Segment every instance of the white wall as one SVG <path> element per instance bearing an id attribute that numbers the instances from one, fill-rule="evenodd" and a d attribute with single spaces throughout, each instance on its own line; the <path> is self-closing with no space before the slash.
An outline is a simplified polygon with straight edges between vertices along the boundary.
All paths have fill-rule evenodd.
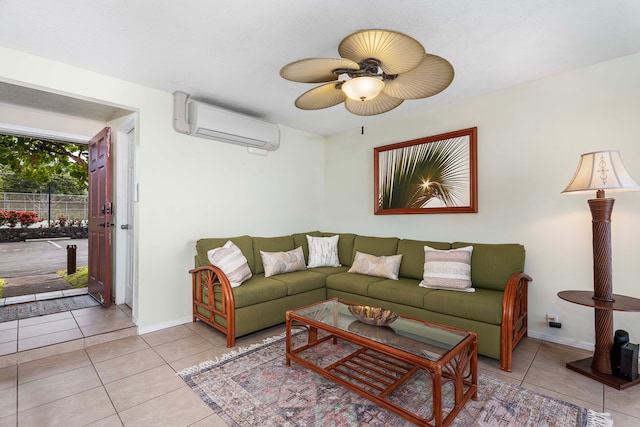
<path id="1" fill-rule="evenodd" d="M 629 173 L 640 183 L 640 138 L 636 129 L 640 112 L 640 55 L 633 55 L 498 92 L 437 108 L 397 120 L 383 121 L 366 127 L 364 136 L 358 129 L 328 138 L 325 153 L 326 229 L 372 235 L 448 241 L 460 240 L 486 243 L 514 242 L 526 245 L 526 272 L 533 277 L 529 294 L 529 318 L 531 335 L 585 347 L 594 344 L 593 310 L 560 300 L 555 294 L 563 289 L 592 289 L 591 215 L 586 200 L 596 195 L 565 195 L 559 194 L 571 180 L 581 153 L 606 149 L 619 149 Z M 478 126 L 478 178 L 479 210 L 477 214 L 414 215 L 373 215 L 373 147 L 466 128 Z M 612 223 L 614 293 L 640 298 L 640 287 L 635 269 L 640 252 L 640 192 L 610 194 L 616 199 Z M 640 342 L 640 313 L 614 313 L 615 328 L 628 330 L 632 342 Z M 545 313 L 559 314 L 563 329 L 549 329 L 545 322 Z"/>
<path id="2" fill-rule="evenodd" d="M 534 279 L 530 289 L 530 324 L 531 334 L 583 346 L 593 343 L 593 310 L 562 301 L 555 295 L 562 289 L 592 289 L 591 220 L 586 196 L 560 194 L 571 178 L 581 153 L 603 149 L 620 149 L 629 172 L 640 182 L 640 146 L 635 125 L 640 114 L 640 55 L 634 55 L 398 119 L 367 126 L 363 136 L 358 129 L 326 139 L 289 128 L 282 128 L 282 148 L 264 157 L 250 155 L 241 147 L 180 135 L 172 129 L 172 98 L 170 94 L 0 47 L 0 79 L 121 106 L 138 112 L 137 135 L 137 177 L 140 184 L 140 201 L 136 207 L 138 296 L 137 319 L 142 331 L 186 321 L 190 318 L 190 279 L 186 272 L 193 265 L 194 245 L 197 238 L 243 234 L 270 236 L 314 229 L 447 241 L 520 242 L 527 248 L 526 270 Z M 479 208 L 478 214 L 373 216 L 373 147 L 474 126 L 478 126 Z M 613 254 L 614 292 L 640 298 L 634 267 L 640 251 L 640 193 L 617 193 L 613 217 Z M 639 313 L 615 313 L 615 327 L 629 330 L 632 342 L 640 342 Z M 543 318 L 546 313 L 560 314 L 564 329 L 548 329 Z"/>
<path id="3" fill-rule="evenodd" d="M 282 128 L 281 148 L 265 157 L 248 154 L 246 148 L 178 134 L 172 129 L 173 99 L 171 94 L 163 92 L 8 49 L 0 48 L 0 80 L 120 106 L 137 112 L 137 178 L 140 190 L 134 227 L 136 231 L 138 297 L 134 315 L 142 332 L 191 320 L 191 280 L 187 272 L 192 267 L 196 240 L 203 237 L 249 234 L 269 236 L 316 229 L 322 220 L 324 187 L 323 141 L 321 137 L 288 128 Z"/>

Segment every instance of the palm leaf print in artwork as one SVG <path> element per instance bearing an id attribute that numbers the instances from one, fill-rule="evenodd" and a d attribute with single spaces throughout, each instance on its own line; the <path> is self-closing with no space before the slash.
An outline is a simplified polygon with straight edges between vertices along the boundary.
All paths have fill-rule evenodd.
<path id="1" fill-rule="evenodd" d="M 469 136 L 464 136 L 435 141 L 428 143 L 413 145 L 381 152 L 379 158 L 379 184 L 378 205 L 380 209 L 397 209 L 465 206 L 470 204 L 470 193 Z"/>

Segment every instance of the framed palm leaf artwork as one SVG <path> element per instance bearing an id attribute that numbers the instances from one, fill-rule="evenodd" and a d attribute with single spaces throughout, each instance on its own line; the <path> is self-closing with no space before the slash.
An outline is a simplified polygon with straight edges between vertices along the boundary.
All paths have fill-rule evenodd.
<path id="1" fill-rule="evenodd" d="M 374 148 L 374 180 L 375 214 L 416 214 L 439 213 L 477 213 L 477 127 L 462 130 Z"/>

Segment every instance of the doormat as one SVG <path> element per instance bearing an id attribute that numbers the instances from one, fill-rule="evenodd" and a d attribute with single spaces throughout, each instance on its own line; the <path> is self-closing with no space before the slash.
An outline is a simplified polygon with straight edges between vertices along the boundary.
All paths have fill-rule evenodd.
<path id="1" fill-rule="evenodd" d="M 0 307 L 0 322 L 16 320 L 74 310 L 101 305 L 97 301 L 90 296 L 86 294 L 81 295 L 38 301 L 29 302 L 20 304 L 16 304 Z"/>
<path id="2" fill-rule="evenodd" d="M 312 371 L 292 362 L 290 367 L 285 367 L 285 339 L 281 336 L 268 339 L 263 343 L 229 353 L 219 358 L 185 370 L 178 374 L 229 426 L 244 426 L 412 426 L 410 422 Z M 451 425 L 459 427 L 466 426 L 547 426 L 611 426 L 612 421 L 607 414 L 600 414 L 579 406 L 543 395 L 484 374 L 478 374 L 478 401 L 471 400 L 465 405 Z M 431 413 L 431 380 L 424 380 L 409 381 L 392 393 L 406 406 L 414 408 L 416 413 Z M 340 340 L 336 346 L 329 341 L 314 348 L 316 361 L 333 357 L 344 350 L 337 347 L 352 345 Z M 445 388 L 443 395 L 443 409 L 452 407 L 453 391 Z M 306 339 L 306 334 L 299 334 L 294 340 Z"/>

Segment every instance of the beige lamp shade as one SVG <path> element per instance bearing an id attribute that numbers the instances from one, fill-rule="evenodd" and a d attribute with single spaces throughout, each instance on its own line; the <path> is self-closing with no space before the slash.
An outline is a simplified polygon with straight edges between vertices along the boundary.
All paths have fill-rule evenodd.
<path id="1" fill-rule="evenodd" d="M 612 191 L 636 191 L 640 190 L 640 186 L 633 180 L 624 167 L 619 151 L 615 150 L 609 151 L 602 151 L 587 153 L 581 155 L 578 167 L 573 178 L 562 193 L 583 193 L 601 190 Z"/>

